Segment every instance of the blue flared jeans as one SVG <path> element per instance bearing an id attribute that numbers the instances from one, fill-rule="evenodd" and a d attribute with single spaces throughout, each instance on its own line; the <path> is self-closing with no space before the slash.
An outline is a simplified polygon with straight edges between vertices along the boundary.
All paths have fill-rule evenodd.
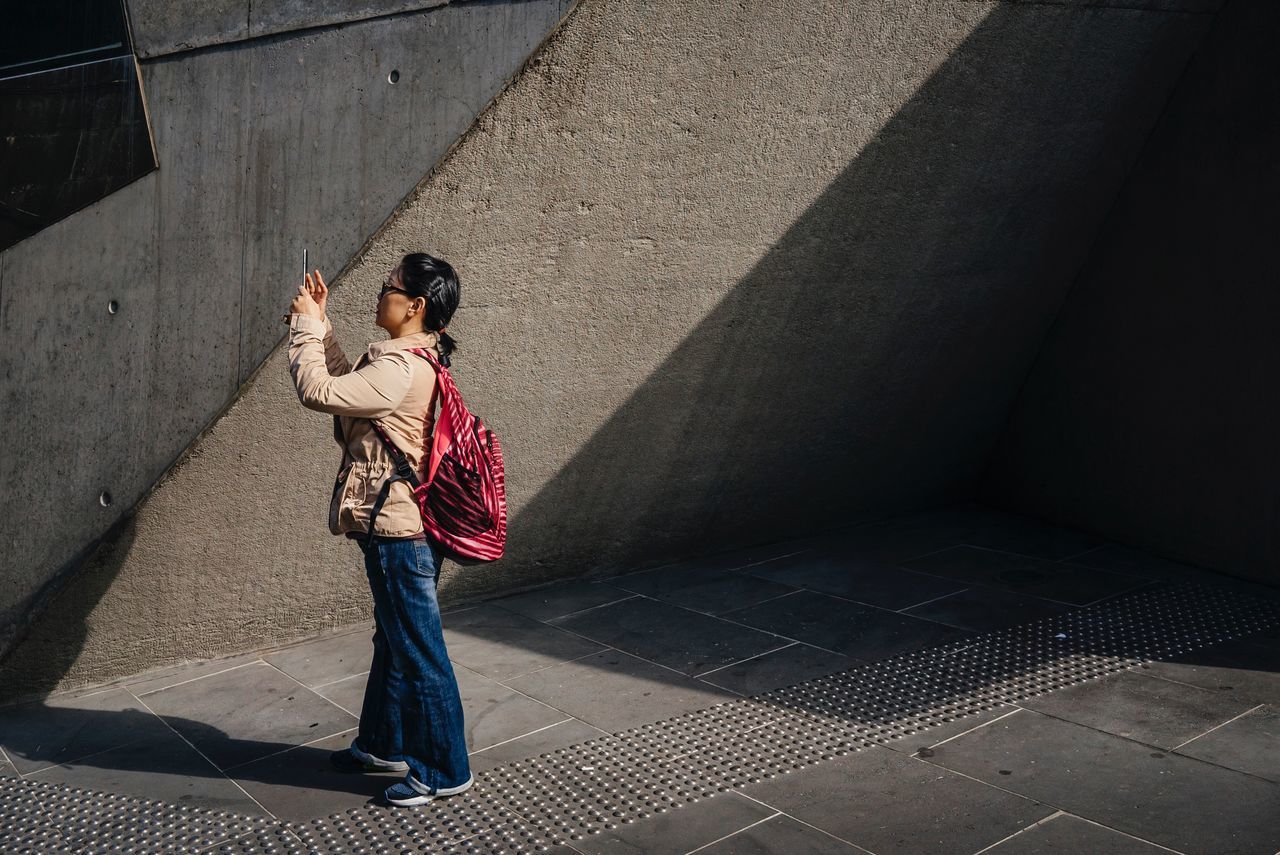
<path id="1" fill-rule="evenodd" d="M 383 759 L 408 763 L 407 783 L 420 792 L 463 785 L 470 777 L 461 697 L 444 641 L 436 587 L 442 557 L 431 540 L 386 540 L 367 545 L 359 540 L 374 601 L 375 625 L 372 664 L 360 716 L 357 745 L 363 751 Z"/>

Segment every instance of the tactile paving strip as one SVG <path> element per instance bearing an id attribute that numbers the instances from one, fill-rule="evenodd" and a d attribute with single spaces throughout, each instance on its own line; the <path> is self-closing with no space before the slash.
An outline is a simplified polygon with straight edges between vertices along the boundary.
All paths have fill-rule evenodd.
<path id="1" fill-rule="evenodd" d="M 264 818 L 250 817 L 135 798 L 127 796 L 83 790 L 57 784 L 0 777 L 0 853 L 72 853 L 88 855 L 124 853 L 182 853 L 199 851 L 253 831 L 269 832 L 280 823 Z"/>
<path id="2" fill-rule="evenodd" d="M 19 853 L 203 852 L 230 855 L 430 852 L 497 853 L 540 851 L 647 818 L 749 783 L 794 772 L 807 766 L 1087 680 L 1279 626 L 1280 603 L 1225 590 L 1196 586 L 1161 586 L 1140 591 L 1089 608 L 907 654 L 624 731 L 481 773 L 469 792 L 410 810 L 366 806 L 301 824 L 279 823 L 11 779 L 0 779 L 0 851 Z"/>

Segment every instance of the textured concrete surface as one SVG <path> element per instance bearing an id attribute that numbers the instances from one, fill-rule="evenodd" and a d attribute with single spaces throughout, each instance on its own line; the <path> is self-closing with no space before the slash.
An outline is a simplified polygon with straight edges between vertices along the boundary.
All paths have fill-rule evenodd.
<path id="1" fill-rule="evenodd" d="M 127 0 L 135 49 L 139 56 L 152 57 L 271 35 L 327 26 L 415 11 L 424 11 L 448 4 L 451 0 L 360 0 L 354 3 L 335 0 L 214 0 L 198 4 L 176 3 L 171 0 Z"/>
<path id="2" fill-rule="evenodd" d="M 241 385 L 285 334 L 280 319 L 301 272 L 301 248 L 308 245 L 312 262 L 333 274 L 343 267 L 473 121 L 566 12 L 567 0 L 459 5 L 424 14 L 370 20 L 211 51 L 190 52 L 144 63 L 143 75 L 160 165 L 160 171 L 0 254 L 0 331 L 7 345 L 0 357 L 1 424 L 12 441 L 0 459 L 6 487 L 0 497 L 0 652 L 48 585 L 59 583 L 81 555 L 121 519 L 230 402 Z M 189 532 L 204 539 L 211 520 L 244 514 L 243 499 L 228 494 L 182 502 L 203 513 Z M 112 495 L 110 507 L 98 504 L 104 490 Z M 264 471 L 241 485 L 276 475 Z"/>
<path id="3" fill-rule="evenodd" d="M 157 355 L 149 343 L 157 320 L 157 234 L 156 189 L 161 173 L 153 172 L 83 211 L 57 223 L 0 254 L 0 396 L 0 432 L 9 439 L 0 460 L 0 622 L 0 650 L 25 617 L 32 601 L 60 568 L 75 560 L 119 518 L 121 511 L 135 504 L 159 473 L 148 461 L 148 401 Z M 100 504 L 103 492 L 110 493 L 111 506 Z M 119 311 L 109 312 L 114 299 Z"/>
<path id="4" fill-rule="evenodd" d="M 1275 111 L 1256 106 L 1280 102 L 1280 64 L 1267 34 L 1280 24 L 1280 8 L 1268 3 L 1228 3 L 1206 44 L 1194 59 L 1109 219 L 1037 362 L 994 459 L 985 496 L 993 503 L 1118 537 L 1164 555 L 1274 584 L 1280 580 L 1280 464 L 1275 438 L 1280 432 L 1280 404 L 1274 380 L 1280 370 L 1280 345 L 1275 320 L 1280 314 L 1272 251 L 1278 224 L 1273 202 L 1280 190 L 1280 169 L 1275 158 L 1280 128 Z"/>
<path id="5" fill-rule="evenodd" d="M 820 3 L 809 9 L 693 3 L 637 4 L 599 0 L 585 3 L 336 286 L 330 314 L 350 354 L 380 335 L 371 322 L 376 288 L 402 252 L 425 248 L 456 262 L 464 284 L 463 306 L 451 328 L 461 341 L 455 373 L 470 402 L 504 437 L 513 517 L 510 556 L 496 565 L 444 570 L 441 595 L 450 605 L 559 578 L 656 562 L 692 551 L 771 540 L 900 508 L 941 503 L 971 488 L 1078 264 L 1209 17 L 1182 13 L 978 2 Z M 12 665 L 15 675 L 56 649 L 55 679 L 63 685 L 299 637 L 350 619 L 368 608 L 356 547 L 324 533 L 324 511 L 337 457 L 326 418 L 299 408 L 278 351 L 223 418 L 147 502 L 118 543 L 109 548 Z"/>

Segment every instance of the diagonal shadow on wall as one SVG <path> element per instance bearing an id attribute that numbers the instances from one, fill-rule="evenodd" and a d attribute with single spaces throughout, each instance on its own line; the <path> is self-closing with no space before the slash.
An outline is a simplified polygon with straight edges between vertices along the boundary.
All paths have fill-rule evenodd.
<path id="1" fill-rule="evenodd" d="M 897 510 L 946 504 L 970 496 L 1032 359 L 1122 181 L 1210 18 L 1203 15 L 1141 14 L 1001 4 L 984 19 L 764 256 L 517 515 L 512 526 L 512 576 L 522 566 L 554 567 L 561 576 L 659 563 L 684 555 L 799 535 Z"/>

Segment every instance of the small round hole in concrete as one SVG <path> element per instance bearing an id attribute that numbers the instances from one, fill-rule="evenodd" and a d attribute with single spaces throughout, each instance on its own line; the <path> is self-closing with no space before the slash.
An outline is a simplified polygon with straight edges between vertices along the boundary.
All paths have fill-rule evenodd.
<path id="1" fill-rule="evenodd" d="M 113 499 L 109 492 L 104 491 L 100 494 L 99 501 L 103 507 L 107 507 L 111 506 Z"/>
<path id="2" fill-rule="evenodd" d="M 392 70 L 388 76 L 388 82 L 392 84 L 396 84 L 400 78 L 400 74 L 398 70 Z"/>
<path id="3" fill-rule="evenodd" d="M 118 313 L 120 306 L 119 302 L 115 300 L 111 300 L 108 305 L 108 310 L 110 314 L 114 314 Z"/>

